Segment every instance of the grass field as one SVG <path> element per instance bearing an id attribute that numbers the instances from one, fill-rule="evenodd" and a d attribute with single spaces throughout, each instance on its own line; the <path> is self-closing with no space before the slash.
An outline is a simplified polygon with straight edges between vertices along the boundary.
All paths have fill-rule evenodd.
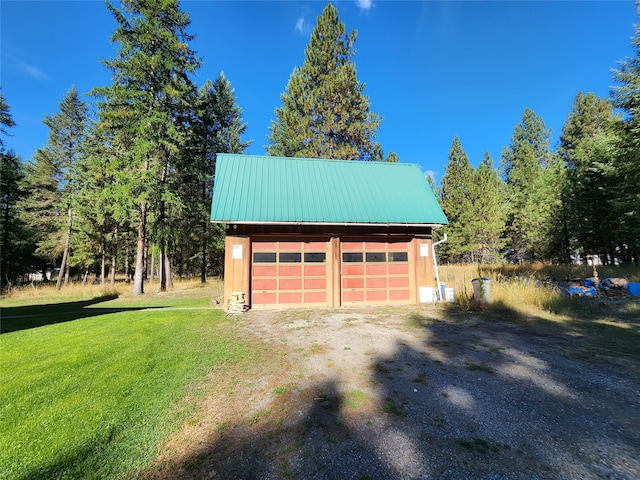
<path id="1" fill-rule="evenodd" d="M 90 291 L 53 294 L 43 289 L 40 296 L 19 296 L 2 300 L 2 329 L 0 355 L 0 479 L 102 478 L 126 478 L 146 466 L 153 460 L 162 441 L 170 431 L 180 425 L 194 408 L 198 397 L 197 388 L 212 370 L 226 368 L 231 376 L 235 370 L 256 361 L 260 351 L 238 338 L 234 325 L 221 311 L 209 307 L 211 290 L 196 288 L 170 294 L 139 297 L 125 295 L 119 298 L 112 291 L 103 296 Z"/>
<path id="2" fill-rule="evenodd" d="M 150 466 L 167 435 L 196 415 L 197 401 L 212 391 L 206 376 L 213 371 L 224 371 L 229 378 L 241 378 L 252 365 L 273 361 L 261 346 L 240 337 L 235 320 L 209 304 L 222 293 L 220 282 L 203 287 L 195 283 L 177 284 L 173 292 L 132 296 L 128 285 L 104 288 L 99 286 L 71 287 L 58 292 L 51 288 L 25 288 L 1 299 L 0 350 L 0 479 L 24 480 L 31 479 L 93 478 L 108 479 L 134 478 Z M 488 321 L 497 320 L 521 323 L 534 330 L 541 326 L 571 333 L 573 345 L 590 355 L 640 360 L 640 302 L 636 299 L 565 299 L 542 281 L 553 273 L 545 266 L 503 267 L 442 266 L 440 270 L 441 281 L 455 289 L 457 304 L 436 307 L 457 309 L 456 315 L 465 314 Z M 491 305 L 473 305 L 471 279 L 480 275 L 491 278 Z M 601 270 L 599 277 L 622 276 L 640 282 L 640 270 Z M 555 272 L 556 278 L 569 278 L 593 274 L 592 270 Z"/>

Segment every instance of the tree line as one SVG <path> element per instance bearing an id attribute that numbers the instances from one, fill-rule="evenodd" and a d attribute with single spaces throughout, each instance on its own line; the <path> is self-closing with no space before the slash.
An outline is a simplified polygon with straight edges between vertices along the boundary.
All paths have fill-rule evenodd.
<path id="1" fill-rule="evenodd" d="M 47 142 L 26 164 L 2 142 L 1 251 L 2 287 L 14 284 L 28 272 L 57 270 L 57 288 L 61 288 L 75 274 L 87 281 L 95 276 L 101 283 L 114 282 L 118 273 L 133 282 L 133 293 L 143 294 L 147 280 L 158 278 L 160 291 L 169 288 L 173 274 L 200 277 L 204 283 L 208 275 L 223 273 L 224 228 L 209 222 L 216 153 L 242 153 L 251 142 L 243 139 L 247 127 L 230 82 L 223 74 L 199 87 L 192 80 L 202 61 L 189 46 L 194 37 L 188 31 L 190 16 L 181 10 L 178 0 L 125 0 L 119 7 L 107 1 L 107 8 L 118 24 L 110 40 L 118 47 L 116 57 L 100 61 L 111 72 L 112 84 L 92 89 L 87 102 L 72 86 L 60 103 L 58 112 L 43 119 L 50 132 Z M 383 160 L 383 151 L 375 139 L 380 117 L 370 111 L 370 102 L 357 78 L 353 57 L 356 32 L 347 32 L 335 7 L 329 3 L 320 15 L 305 54 L 304 65 L 294 68 L 270 129 L 268 155 L 374 160 Z M 0 92 L 0 133 L 5 137 L 14 125 L 8 105 Z M 397 155 L 390 151 L 385 161 L 398 161 Z"/>
<path id="2" fill-rule="evenodd" d="M 173 275 L 198 276 L 204 283 L 209 275 L 223 273 L 224 228 L 209 223 L 216 152 L 242 153 L 251 142 L 242 138 L 247 128 L 230 81 L 223 75 L 198 87 L 193 78 L 202 61 L 190 47 L 189 15 L 181 10 L 178 0 L 124 0 L 119 8 L 108 1 L 107 8 L 118 24 L 110 40 L 118 47 L 116 56 L 101 62 L 111 73 L 112 84 L 94 88 L 85 100 L 72 86 L 59 104 L 59 112 L 43 117 L 50 133 L 47 141 L 26 164 L 5 145 L 14 123 L 8 104 L 0 91 L 0 263 L 2 287 L 14 284 L 29 272 L 57 270 L 58 289 L 74 275 L 114 283 L 118 273 L 133 283 L 134 294 L 144 293 L 146 281 L 157 278 L 160 290 L 168 289 Z M 551 134 L 540 117 L 527 108 L 496 168 L 488 153 L 476 169 L 471 166 L 459 138 L 454 137 L 445 173 L 436 191 L 450 223 L 442 230 L 450 239 L 441 245 L 444 260 L 452 262 L 492 262 L 504 260 L 569 262 L 597 255 L 604 262 L 639 262 L 640 248 L 639 176 L 640 30 L 637 26 L 632 42 L 636 56 L 622 62 L 613 75 L 617 85 L 608 99 L 578 92 L 555 151 L 550 146 Z M 334 6 L 329 2 L 317 19 L 302 65 L 294 68 L 268 131 L 268 155 L 399 162 L 394 151 L 386 155 L 375 137 L 382 117 L 371 111 L 364 84 L 357 79 L 354 60 L 357 31 L 347 31 Z"/>
<path id="3" fill-rule="evenodd" d="M 553 150 L 550 144 L 551 133 L 541 118 L 529 108 L 525 109 L 521 121 L 515 128 L 508 146 L 503 148 L 498 166 L 494 168 L 492 159 L 487 152 L 477 168 L 472 167 L 458 137 L 454 138 L 449 153 L 447 166 L 437 193 L 450 224 L 442 229 L 449 239 L 440 246 L 444 261 L 489 263 L 499 261 L 526 262 L 537 261 L 567 263 L 598 261 L 604 264 L 640 264 L 640 28 L 636 24 L 632 44 L 635 56 L 621 61 L 613 74 L 615 84 L 608 98 L 601 98 L 592 93 L 578 92 L 562 129 L 558 146 Z"/>

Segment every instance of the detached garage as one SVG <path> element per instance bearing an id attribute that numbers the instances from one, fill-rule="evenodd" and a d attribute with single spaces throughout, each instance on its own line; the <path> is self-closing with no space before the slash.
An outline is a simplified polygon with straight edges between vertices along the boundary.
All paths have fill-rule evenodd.
<path id="1" fill-rule="evenodd" d="M 429 288 L 436 286 L 432 245 L 432 228 L 448 222 L 418 165 L 406 164 L 217 154 L 211 221 L 226 224 L 224 302 L 226 308 L 232 292 L 245 292 L 245 303 L 255 309 L 312 306 L 333 307 L 349 305 L 418 303 Z"/>

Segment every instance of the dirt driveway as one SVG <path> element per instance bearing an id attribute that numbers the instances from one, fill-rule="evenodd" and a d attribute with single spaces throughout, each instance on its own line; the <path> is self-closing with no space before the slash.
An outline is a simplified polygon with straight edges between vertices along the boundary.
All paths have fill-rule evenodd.
<path id="1" fill-rule="evenodd" d="M 427 306 L 349 310 L 304 310 L 273 312 L 250 311 L 238 319 L 242 334 L 265 344 L 265 360 L 253 369 L 231 379 L 222 372 L 213 372 L 210 381 L 219 386 L 202 403 L 202 411 L 168 442 L 150 478 L 270 479 L 640 479 L 640 365 L 635 357 L 608 355 L 578 329 L 555 325 L 538 318 L 520 318 L 507 322 Z M 623 326 L 611 322 L 610 328 L 626 328 L 637 337 L 639 324 Z"/>

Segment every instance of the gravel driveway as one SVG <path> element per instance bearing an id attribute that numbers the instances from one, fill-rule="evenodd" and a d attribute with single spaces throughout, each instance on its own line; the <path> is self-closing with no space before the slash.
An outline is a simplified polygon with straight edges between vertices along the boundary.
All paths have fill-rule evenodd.
<path id="1" fill-rule="evenodd" d="M 237 319 L 244 335 L 266 343 L 269 360 L 238 381 L 228 383 L 220 372 L 211 377 L 221 385 L 218 394 L 204 401 L 200 418 L 173 437 L 159 461 L 160 467 L 151 476 L 156 478 L 269 479 L 640 479 L 640 366 L 635 359 L 595 354 L 582 333 L 535 318 L 513 322 L 492 321 L 489 317 L 457 314 L 434 306 L 344 310 L 251 311 Z"/>

